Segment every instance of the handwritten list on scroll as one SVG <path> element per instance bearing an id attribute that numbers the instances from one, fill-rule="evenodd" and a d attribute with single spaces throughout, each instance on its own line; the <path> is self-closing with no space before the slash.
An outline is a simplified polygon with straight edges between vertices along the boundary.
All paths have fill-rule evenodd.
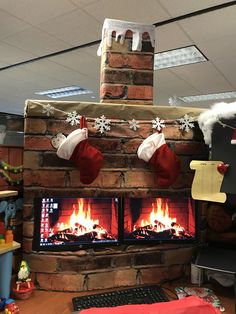
<path id="1" fill-rule="evenodd" d="M 191 192 L 193 199 L 211 201 L 223 203 L 226 201 L 226 194 L 221 192 L 220 191 L 224 176 L 224 175 L 218 172 L 217 167 L 223 161 L 203 161 L 193 160 L 190 164 L 190 168 L 195 171 L 195 175 L 193 180 Z"/>

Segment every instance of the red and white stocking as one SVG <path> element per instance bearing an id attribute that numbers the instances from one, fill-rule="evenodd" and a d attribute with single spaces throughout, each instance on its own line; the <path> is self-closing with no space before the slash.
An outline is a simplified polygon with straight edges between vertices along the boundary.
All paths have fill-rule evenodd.
<path id="1" fill-rule="evenodd" d="M 180 169 L 180 161 L 178 157 L 173 153 L 166 143 L 165 138 L 163 133 L 154 133 L 144 140 L 143 142 L 139 147 L 137 153 L 139 158 L 147 162 L 155 168 L 157 172 L 157 183 L 159 187 L 167 187 L 174 183 L 179 173 Z"/>
<path id="2" fill-rule="evenodd" d="M 103 164 L 104 158 L 101 152 L 96 148 L 91 145 L 88 140 L 88 129 L 84 127 L 84 119 L 82 116 L 80 123 L 81 129 L 78 129 L 69 134 L 68 137 L 64 138 L 61 142 L 58 147 L 57 152 L 58 157 L 68 160 L 72 161 L 75 166 L 79 169 L 80 173 L 80 181 L 84 184 L 90 184 L 96 179 Z"/>

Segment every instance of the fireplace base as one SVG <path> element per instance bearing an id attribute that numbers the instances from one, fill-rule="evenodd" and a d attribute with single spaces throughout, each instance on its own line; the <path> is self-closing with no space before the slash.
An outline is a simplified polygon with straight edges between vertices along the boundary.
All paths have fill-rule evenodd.
<path id="1" fill-rule="evenodd" d="M 136 245 L 113 247 L 96 250 L 92 249 L 75 252 L 47 253 L 37 253 L 27 254 L 23 257 L 28 261 L 31 266 L 32 275 L 35 279 L 36 285 L 39 289 L 59 291 L 88 291 L 138 285 L 143 284 L 158 284 L 162 282 L 179 278 L 183 276 L 189 275 L 189 265 L 195 253 L 196 247 L 183 245 L 177 246 L 174 244 L 163 244 L 161 245 Z"/>

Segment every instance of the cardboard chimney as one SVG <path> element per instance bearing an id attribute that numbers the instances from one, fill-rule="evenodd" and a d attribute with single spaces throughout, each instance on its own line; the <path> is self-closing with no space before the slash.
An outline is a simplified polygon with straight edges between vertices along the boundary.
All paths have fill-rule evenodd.
<path id="1" fill-rule="evenodd" d="M 100 98 L 100 102 L 105 103 L 145 104 L 153 105 L 153 73 L 154 51 L 155 42 L 154 27 L 155 26 L 110 19 L 106 19 L 103 26 L 101 43 L 97 54 L 101 56 Z"/>

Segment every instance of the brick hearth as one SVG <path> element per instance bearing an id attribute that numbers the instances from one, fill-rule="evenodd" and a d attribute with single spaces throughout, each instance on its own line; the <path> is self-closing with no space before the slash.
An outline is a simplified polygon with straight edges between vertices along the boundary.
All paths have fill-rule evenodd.
<path id="1" fill-rule="evenodd" d="M 189 263 L 194 253 L 194 245 L 173 244 L 147 245 L 125 245 L 96 249 L 79 250 L 75 252 L 38 252 L 32 251 L 32 243 L 34 224 L 33 220 L 34 214 L 33 202 L 35 197 L 50 196 L 92 196 L 125 195 L 135 197 L 156 196 L 160 191 L 171 193 L 189 193 L 194 173 L 189 169 L 189 164 L 192 159 L 208 159 L 208 150 L 203 141 L 202 135 L 197 126 L 188 132 L 181 131 L 177 122 L 185 113 L 197 118 L 201 109 L 128 105 L 68 102 L 28 101 L 26 111 L 25 123 L 24 180 L 24 231 L 23 247 L 25 257 L 29 263 L 32 273 L 39 288 L 50 290 L 82 291 L 124 286 L 132 286 L 138 284 L 158 283 L 162 281 L 177 278 L 185 274 L 189 267 Z M 83 185 L 79 179 L 79 171 L 68 161 L 58 158 L 55 149 L 50 145 L 51 137 L 60 132 L 67 135 L 78 127 L 69 125 L 66 121 L 67 113 L 75 110 L 78 114 L 86 116 L 90 140 L 92 144 L 101 150 L 105 158 L 105 163 L 96 180 L 90 185 Z M 154 171 L 143 161 L 138 158 L 136 152 L 143 139 L 153 133 L 152 124 L 149 122 L 157 116 L 165 120 L 166 126 L 163 131 L 167 141 L 171 148 L 181 158 L 181 173 L 175 183 L 167 190 L 160 190 L 156 184 Z M 102 135 L 93 127 L 94 119 L 103 115 L 112 120 L 111 130 Z M 130 129 L 127 121 L 133 118 L 139 120 L 141 127 L 137 132 Z M 44 106 L 49 104 L 56 110 L 52 116 L 47 116 L 43 111 Z"/>

